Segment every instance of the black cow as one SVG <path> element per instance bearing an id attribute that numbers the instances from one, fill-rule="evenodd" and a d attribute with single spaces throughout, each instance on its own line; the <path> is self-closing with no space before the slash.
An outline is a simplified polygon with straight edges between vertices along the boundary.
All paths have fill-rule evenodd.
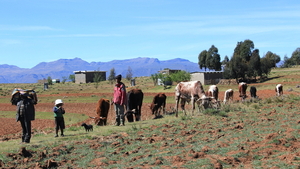
<path id="1" fill-rule="evenodd" d="M 144 94 L 143 93 L 141 89 L 133 89 L 127 92 L 127 112 L 130 111 L 134 111 L 135 113 L 135 121 L 140 121 L 141 119 L 141 110 L 143 99 Z"/>
<path id="2" fill-rule="evenodd" d="M 134 108 L 133 110 L 127 110 L 125 114 L 125 118 L 126 117 L 128 122 L 134 122 L 134 117 L 136 113 Z"/>
<path id="3" fill-rule="evenodd" d="M 251 98 L 258 98 L 258 96 L 256 94 L 257 90 L 256 87 L 252 86 L 250 88 L 250 92 Z"/>

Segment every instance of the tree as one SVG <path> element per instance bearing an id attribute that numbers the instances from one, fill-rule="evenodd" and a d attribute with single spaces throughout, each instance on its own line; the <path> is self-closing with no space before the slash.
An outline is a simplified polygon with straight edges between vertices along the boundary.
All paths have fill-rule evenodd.
<path id="1" fill-rule="evenodd" d="M 63 76 L 62 79 L 62 84 L 64 84 L 67 80 L 68 78 L 65 76 Z"/>
<path id="2" fill-rule="evenodd" d="M 54 84 L 52 82 L 52 78 L 49 76 L 48 75 L 47 81 L 49 85 L 50 85 Z"/>
<path id="3" fill-rule="evenodd" d="M 158 79 L 160 79 L 162 84 L 163 84 L 164 88 L 166 88 L 166 84 L 167 82 L 171 82 L 172 80 L 170 76 L 171 75 L 159 73 L 157 75 Z"/>
<path id="4" fill-rule="evenodd" d="M 131 80 L 133 75 L 131 67 L 129 66 L 127 71 L 126 78 L 129 82 Z"/>
<path id="5" fill-rule="evenodd" d="M 208 69 L 212 69 L 213 65 L 213 59 L 212 55 L 208 50 L 206 57 L 206 62 L 205 60 L 206 66 Z"/>
<path id="6" fill-rule="evenodd" d="M 204 50 L 198 55 L 198 63 L 201 70 L 204 66 L 205 70 L 205 72 L 207 67 L 206 64 L 206 60 L 207 52 L 208 51 Z"/>
<path id="7" fill-rule="evenodd" d="M 293 64 L 291 59 L 285 55 L 284 58 L 284 62 L 282 66 L 280 67 L 284 68 L 288 68 L 292 66 Z"/>
<path id="8" fill-rule="evenodd" d="M 226 64 L 226 65 L 223 72 L 223 78 L 225 79 L 229 79 L 234 78 L 232 76 L 233 72 L 232 74 L 231 69 L 229 69 L 229 64 L 231 63 Z"/>
<path id="9" fill-rule="evenodd" d="M 273 66 L 273 61 L 269 58 L 265 56 L 262 58 L 261 59 L 261 70 L 262 74 L 264 74 L 265 76 L 269 76 L 267 75 L 271 72 L 272 64 Z"/>
<path id="10" fill-rule="evenodd" d="M 240 80 L 244 81 L 248 78 L 251 78 L 256 75 L 254 75 L 254 71 L 249 68 L 255 66 L 251 64 L 253 63 L 257 63 L 257 57 L 252 59 L 254 44 L 251 40 L 246 40 L 243 42 L 238 42 L 236 48 L 234 49 L 234 53 L 231 59 L 229 64 L 227 64 L 224 70 L 224 76 L 228 78 L 234 78 L 238 81 Z M 254 53 L 258 55 L 258 50 Z M 250 63 L 250 59 L 252 60 Z"/>
<path id="11" fill-rule="evenodd" d="M 95 88 L 98 89 L 98 88 L 100 84 L 101 79 L 102 81 L 102 76 L 98 71 L 94 73 L 93 81 L 94 83 Z"/>
<path id="12" fill-rule="evenodd" d="M 221 68 L 220 55 L 218 54 L 218 50 L 213 44 L 208 51 L 204 50 L 198 55 L 198 64 L 201 70 L 203 68 L 204 68 L 206 72 L 206 68 L 207 68 L 218 71 L 222 69 Z"/>
<path id="13" fill-rule="evenodd" d="M 299 65 L 300 63 L 300 48 L 297 48 L 292 54 L 291 58 L 290 58 L 292 63 L 295 63 L 292 65 Z"/>
<path id="14" fill-rule="evenodd" d="M 73 82 L 74 84 L 75 82 L 75 76 L 76 75 L 73 74 L 69 75 L 69 80 Z"/>
<path id="15" fill-rule="evenodd" d="M 155 74 L 151 74 L 151 78 L 154 84 L 155 87 L 158 83 L 158 75 L 156 72 Z"/>
<path id="16" fill-rule="evenodd" d="M 220 55 L 218 54 L 218 50 L 213 44 L 210 49 L 207 51 L 206 56 L 206 65 L 209 69 L 218 71 L 221 70 Z"/>
<path id="17" fill-rule="evenodd" d="M 115 80 L 116 72 L 115 74 L 115 70 L 113 67 L 110 71 L 110 75 L 109 75 L 108 79 L 111 84 L 113 84 L 113 83 Z"/>
<path id="18" fill-rule="evenodd" d="M 225 59 L 221 62 L 223 64 L 221 65 L 226 65 L 229 61 L 229 59 L 227 55 L 223 58 Z"/>
<path id="19" fill-rule="evenodd" d="M 244 81 L 246 80 L 245 76 L 246 77 L 247 68 L 248 68 L 246 63 L 243 59 L 242 57 L 237 55 L 238 56 L 234 56 L 231 60 L 230 69 L 232 70 L 230 71 L 232 74 L 232 78 L 236 79 L 236 80 L 238 83 L 240 78 L 243 82 Z"/>
<path id="20" fill-rule="evenodd" d="M 249 78 L 254 77 L 256 79 L 257 76 L 261 76 L 261 69 L 260 58 L 259 51 L 260 50 L 257 49 L 253 50 L 251 57 L 249 61 L 247 75 Z"/>
<path id="21" fill-rule="evenodd" d="M 240 44 L 238 51 L 238 55 L 242 57 L 241 58 L 244 60 L 242 61 L 248 62 L 250 59 L 252 54 L 253 48 L 254 50 L 254 45 L 253 41 L 249 40 L 245 40 L 244 42 L 241 42 L 241 46 Z"/>
<path id="22" fill-rule="evenodd" d="M 179 71 L 175 73 L 172 73 L 170 76 L 170 77 L 173 82 L 178 82 L 176 83 L 180 82 L 185 81 L 190 81 L 191 77 L 190 73 L 185 71 Z"/>
<path id="23" fill-rule="evenodd" d="M 280 63 L 280 59 L 281 60 L 279 55 L 276 54 L 269 51 L 268 51 L 265 56 L 267 58 L 272 62 L 272 67 L 276 67 L 276 65 L 279 61 Z"/>

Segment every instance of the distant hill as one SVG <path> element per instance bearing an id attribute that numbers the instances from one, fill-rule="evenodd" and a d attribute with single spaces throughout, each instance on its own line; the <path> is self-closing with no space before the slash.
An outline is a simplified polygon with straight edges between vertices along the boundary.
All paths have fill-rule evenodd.
<path id="1" fill-rule="evenodd" d="M 106 76 L 108 77 L 112 68 L 114 68 L 116 74 L 121 74 L 124 76 L 126 76 L 129 67 L 132 69 L 133 77 L 148 76 L 155 73 L 166 68 L 183 70 L 189 72 L 196 72 L 201 71 L 198 64 L 185 59 L 178 58 L 170 60 L 162 61 L 156 58 L 139 57 L 139 58 L 120 60 L 114 60 L 107 62 L 87 62 L 79 58 L 69 59 L 60 59 L 56 61 L 50 62 L 42 62 L 30 69 L 20 68 L 16 66 L 6 64 L 0 65 L 0 83 L 35 83 L 39 80 L 46 79 L 50 76 L 53 79 L 62 79 L 62 77 L 69 77 L 69 75 L 74 74 L 74 71 L 94 70 L 107 71 Z"/>

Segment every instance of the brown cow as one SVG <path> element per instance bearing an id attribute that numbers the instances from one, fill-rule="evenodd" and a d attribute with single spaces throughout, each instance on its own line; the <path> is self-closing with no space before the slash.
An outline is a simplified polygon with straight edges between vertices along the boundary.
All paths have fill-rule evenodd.
<path id="1" fill-rule="evenodd" d="M 230 99 L 232 103 L 233 99 L 233 89 L 229 89 L 227 90 L 226 90 L 224 94 L 224 98 L 223 103 L 226 104 Z"/>
<path id="2" fill-rule="evenodd" d="M 141 110 L 143 99 L 144 94 L 143 93 L 141 89 L 133 89 L 127 92 L 127 111 L 129 111 L 136 110 L 134 111 L 135 113 L 135 119 L 136 121 L 140 121 L 141 119 Z"/>
<path id="3" fill-rule="evenodd" d="M 178 117 L 178 106 L 180 99 L 181 101 L 181 107 L 185 114 L 186 116 L 185 108 L 184 110 L 185 102 L 191 101 L 192 103 L 192 113 L 194 112 L 195 106 L 195 102 L 200 103 L 205 109 L 208 108 L 211 100 L 211 98 L 206 96 L 202 85 L 200 81 L 192 81 L 188 82 L 179 82 L 175 88 L 175 93 L 176 105 L 175 109 L 176 113 L 176 117 Z"/>
<path id="4" fill-rule="evenodd" d="M 284 95 L 283 94 L 283 85 L 281 84 L 277 84 L 275 89 L 277 97 L 278 96 Z"/>
<path id="5" fill-rule="evenodd" d="M 243 102 L 246 98 L 248 96 L 246 95 L 247 85 L 245 82 L 243 82 L 239 83 L 239 87 L 238 85 L 239 91 L 239 95 L 240 93 L 239 98 L 240 96 Z"/>
<path id="6" fill-rule="evenodd" d="M 89 118 L 93 118 L 95 122 L 95 124 L 99 126 L 103 126 L 107 125 L 107 118 L 110 106 L 110 101 L 107 99 L 102 98 L 99 100 L 98 101 L 96 109 L 97 116 L 95 117 L 91 117 Z"/>
<path id="7" fill-rule="evenodd" d="M 165 114 L 165 110 L 167 95 L 166 97 L 165 93 L 158 93 L 158 94 L 154 96 L 153 100 L 150 106 L 150 110 L 151 109 L 153 115 L 154 113 L 155 117 L 156 118 L 160 117 L 160 111 L 163 110 L 163 114 Z"/>

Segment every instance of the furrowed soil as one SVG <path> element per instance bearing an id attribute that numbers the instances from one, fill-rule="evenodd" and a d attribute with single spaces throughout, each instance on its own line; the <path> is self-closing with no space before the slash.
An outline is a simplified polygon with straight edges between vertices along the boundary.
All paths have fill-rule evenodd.
<path id="1" fill-rule="evenodd" d="M 64 106 L 67 113 L 71 113 L 84 114 L 88 116 L 93 117 L 97 114 L 95 113 L 96 107 L 96 103 L 69 103 Z M 21 132 L 21 127 L 14 118 L 4 118 L 4 119 L 0 117 L 0 126 L 2 126 L 0 129 L 0 135 L 6 139 L 6 140 L 10 139 L 7 135 L 12 134 L 16 134 Z M 48 128 L 54 128 L 54 121 L 49 119 L 37 119 L 32 122 L 32 128 L 36 129 L 41 130 Z M 142 120 L 148 120 L 154 118 L 149 108 L 150 103 L 143 103 L 142 110 Z M 53 103 L 38 103 L 35 107 L 37 112 L 47 112 L 52 111 Z M 260 90 L 257 94 L 261 99 L 269 98 L 275 96 L 274 90 Z M 15 111 L 16 106 L 12 105 L 9 103 L 0 103 L 0 111 Z M 88 97 L 95 94 L 90 93 L 78 94 L 71 94 L 63 93 L 65 94 L 56 95 L 59 97 L 62 95 L 67 98 L 69 97 L 76 96 Z M 111 107 L 109 112 L 108 121 L 110 125 L 114 124 L 115 114 L 113 111 L 113 107 Z M 174 92 L 170 93 L 165 93 L 168 98 L 174 98 Z M 236 92 L 234 96 L 234 102 L 238 102 L 240 99 Z M 169 108 L 175 106 L 175 104 L 167 104 L 167 111 L 173 111 Z M 157 93 L 144 93 L 145 96 L 153 96 Z M 225 93 L 220 91 L 219 98 L 223 98 Z M 46 98 L 51 95 L 39 95 L 39 98 Z M 93 123 L 93 119 L 88 119 L 84 122 Z M 298 93 L 292 92 L 285 92 L 285 94 L 296 94 Z M 96 95 L 105 95 L 105 93 L 99 93 Z M 189 105 L 187 105 L 187 109 L 190 109 Z M 74 125 L 79 125 L 83 122 L 79 123 Z M 55 96 L 52 93 L 51 97 Z M 10 137 L 14 137 L 13 135 Z M 113 96 L 108 96 L 111 97 Z"/>
<path id="2" fill-rule="evenodd" d="M 286 120 L 291 120 L 290 123 L 296 123 L 299 127 L 300 119 L 299 111 L 293 115 L 293 117 L 278 119 L 274 106 L 274 111 L 265 112 L 261 109 L 257 114 L 259 121 L 245 121 L 233 120 L 228 117 L 223 117 L 222 121 L 228 125 L 224 128 L 219 128 L 209 122 L 195 125 L 192 130 L 188 127 L 189 123 L 167 124 L 160 126 L 151 125 L 151 129 L 147 129 L 138 131 L 139 137 L 132 140 L 127 133 L 120 133 L 113 135 L 75 142 L 78 145 L 85 145 L 99 153 L 90 161 L 90 165 L 98 166 L 90 168 L 151 168 L 155 167 L 162 168 L 194 168 L 190 163 L 197 163 L 202 160 L 201 168 L 254 168 L 253 159 L 259 158 L 261 168 L 281 168 L 279 161 L 283 162 L 289 168 L 300 168 L 300 143 L 299 136 L 300 132 L 286 125 Z M 54 167 L 69 168 L 86 168 L 84 167 L 74 167 L 75 161 L 80 159 L 54 159 L 63 151 L 72 154 L 73 152 L 68 149 L 66 145 L 60 145 L 50 150 L 28 150 L 24 147 L 17 153 L 7 153 L 6 156 L 12 158 L 12 162 L 4 163 L 0 161 L 0 167 L 5 168 L 21 168 L 16 164 L 23 164 L 20 166 L 31 166 L 28 168 L 49 168 Z M 235 137 L 230 140 L 221 140 L 220 138 L 227 136 L 226 132 L 231 133 L 237 133 L 249 127 L 257 125 L 260 123 L 265 123 L 269 125 L 265 127 L 277 127 L 273 125 L 283 123 L 283 133 L 267 133 L 263 135 L 253 132 L 253 136 L 259 135 L 260 141 L 245 137 L 243 144 L 236 146 L 236 149 L 222 155 L 219 153 L 211 153 L 230 146 L 235 143 Z M 3 142 L 16 139 L 20 139 L 21 128 L 19 123 L 13 118 L 4 118 L 0 117 L 0 135 Z M 72 113 L 83 114 L 93 117 L 95 116 L 96 103 L 69 103 L 65 105 L 66 113 Z M 32 128 L 36 131 L 48 133 L 53 133 L 54 124 L 54 120 L 50 119 L 37 119 L 32 122 Z M 109 154 L 118 154 L 125 157 L 138 154 L 126 162 L 122 160 L 111 160 L 101 152 L 95 150 L 105 146 L 115 149 Z M 132 152 L 123 150 L 134 142 L 141 142 L 141 145 L 146 144 L 153 145 L 160 142 L 160 146 L 155 146 L 159 155 L 155 156 L 149 152 L 142 146 L 133 148 Z M 143 103 L 142 110 L 142 121 L 152 120 L 153 116 L 149 109 L 150 103 Z M 36 105 L 36 112 L 51 112 L 54 103 L 45 103 L 41 102 Z M 275 97 L 275 90 L 258 90 L 257 94 L 261 100 Z M 192 145 L 196 137 L 201 139 L 202 143 L 208 143 L 216 141 L 215 148 L 211 145 L 195 149 Z M 16 107 L 8 103 L 0 103 L 0 111 L 15 111 Z M 66 97 L 79 96 L 88 97 L 96 93 L 84 93 L 72 94 L 64 93 L 57 95 Z M 108 121 L 108 125 L 114 125 L 115 114 L 112 106 L 109 112 Z M 297 104 L 288 104 L 287 110 L 300 109 L 300 105 L 298 101 Z M 284 90 L 284 95 L 299 95 L 299 91 L 288 91 Z M 172 112 L 175 103 L 167 103 L 167 112 Z M 159 129 L 162 135 L 149 135 L 153 129 Z M 240 99 L 237 92 L 234 93 L 234 103 L 238 103 Z M 174 98 L 174 92 L 165 92 L 168 98 Z M 93 119 L 87 118 L 84 122 L 89 124 L 93 124 Z M 51 95 L 40 94 L 38 98 L 46 98 Z M 272 158 L 276 158 L 274 165 L 268 162 Z M 144 93 L 145 96 L 153 96 L 157 93 Z M 224 92 L 218 94 L 221 101 L 224 96 Z M 139 160 L 145 158 L 150 160 L 138 163 Z M 285 136 L 277 140 L 278 135 L 283 135 Z M 191 109 L 191 105 L 187 105 L 185 109 Z M 71 126 L 81 126 L 80 122 Z M 248 116 L 242 112 L 237 112 L 244 116 Z M 103 93 L 99 93 L 95 95 L 106 95 Z M 104 145 L 104 142 L 109 142 L 109 145 Z M 175 152 L 171 149 L 179 149 Z M 281 107 L 287 105 L 279 104 Z M 37 157 L 39 160 L 32 159 Z M 113 97 L 110 94 L 108 98 Z M 182 130 L 177 132 L 178 128 Z M 204 128 L 208 130 L 200 130 Z M 199 135 L 203 135 L 202 139 Z M 44 158 L 48 160 L 40 160 Z M 51 97 L 56 96 L 52 94 Z"/>

